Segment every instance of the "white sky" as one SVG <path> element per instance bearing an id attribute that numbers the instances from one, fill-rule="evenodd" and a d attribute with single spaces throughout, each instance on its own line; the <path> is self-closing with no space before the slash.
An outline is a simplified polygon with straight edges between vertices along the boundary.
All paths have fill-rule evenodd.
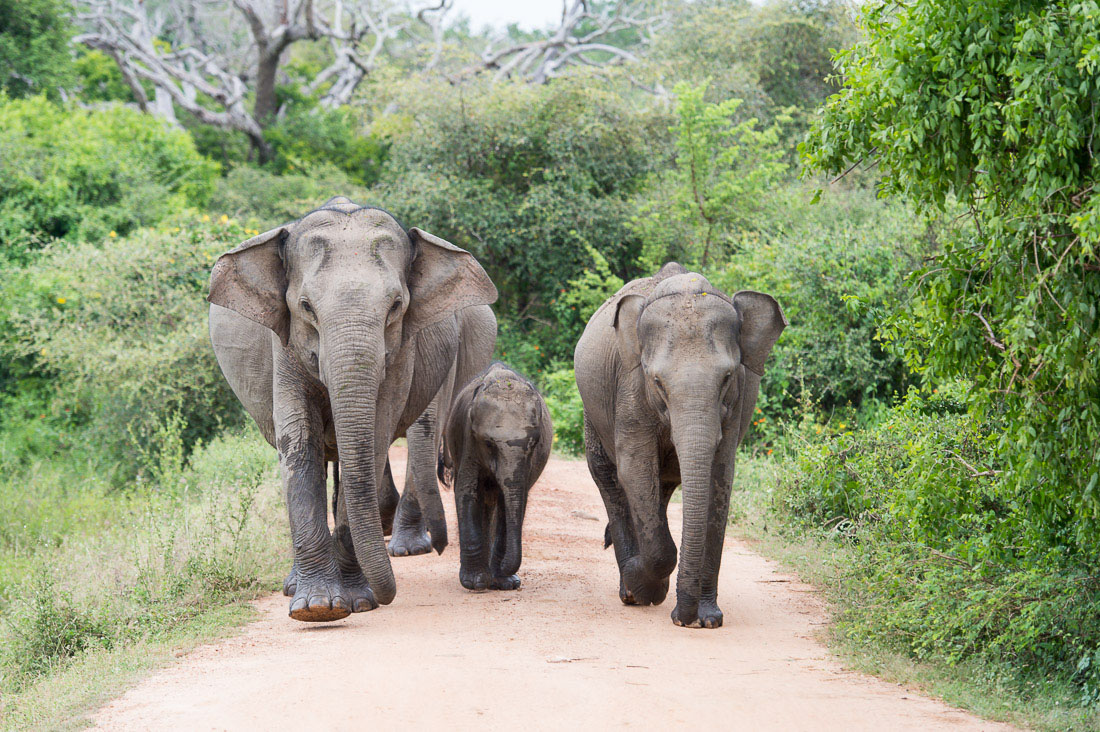
<path id="1" fill-rule="evenodd" d="M 470 18 L 472 30 L 478 30 L 487 25 L 503 29 L 509 24 L 515 22 L 525 29 L 530 30 L 541 29 L 556 23 L 561 18 L 562 0 L 455 0 L 455 14 L 463 14 Z M 752 0 L 759 5 L 763 0 Z"/>
<path id="2" fill-rule="evenodd" d="M 476 30 L 486 25 L 502 28 L 513 22 L 528 30 L 541 29 L 560 19 L 562 5 L 561 0 L 455 0 L 455 13 L 467 15 L 471 21 L 471 27 Z"/>

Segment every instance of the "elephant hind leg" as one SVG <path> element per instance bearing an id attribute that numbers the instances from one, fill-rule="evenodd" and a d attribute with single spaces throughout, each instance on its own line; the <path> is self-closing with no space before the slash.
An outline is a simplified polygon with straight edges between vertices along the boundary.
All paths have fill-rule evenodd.
<path id="1" fill-rule="evenodd" d="M 589 470 L 600 491 L 608 517 L 608 523 L 605 529 L 604 548 L 613 546 L 620 571 L 620 600 L 627 605 L 638 604 L 632 592 L 627 587 L 622 575 L 624 569 L 632 558 L 637 556 L 638 550 L 628 503 L 620 485 L 617 481 L 617 467 L 607 454 L 586 415 L 584 420 L 586 453 Z"/>

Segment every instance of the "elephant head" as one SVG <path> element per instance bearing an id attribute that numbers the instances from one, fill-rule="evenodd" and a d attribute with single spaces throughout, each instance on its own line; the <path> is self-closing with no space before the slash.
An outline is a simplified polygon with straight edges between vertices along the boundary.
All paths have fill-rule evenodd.
<path id="1" fill-rule="evenodd" d="M 767 294 L 741 290 L 731 298 L 718 291 L 700 274 L 688 272 L 678 265 L 666 265 L 648 296 L 634 294 L 623 297 L 616 305 L 614 325 L 624 372 L 639 368 L 640 398 L 662 431 L 669 435 L 679 463 L 682 488 L 684 521 L 676 592 L 681 602 L 699 602 L 704 549 L 709 524 L 726 519 L 709 515 L 714 491 L 729 490 L 735 451 L 750 426 L 765 361 L 787 322 L 777 301 Z"/>
<path id="2" fill-rule="evenodd" d="M 417 228 L 406 229 L 382 209 L 360 207 L 340 196 L 299 220 L 251 238 L 218 259 L 212 271 L 209 300 L 268 327 L 281 340 L 285 357 L 298 360 L 304 372 L 327 391 L 340 461 L 341 489 L 356 557 L 380 604 L 391 602 L 397 590 L 383 538 L 376 492 L 382 469 L 378 456 L 392 440 L 408 394 L 412 359 L 402 357 L 416 333 L 467 306 L 495 302 L 496 288 L 471 254 Z"/>

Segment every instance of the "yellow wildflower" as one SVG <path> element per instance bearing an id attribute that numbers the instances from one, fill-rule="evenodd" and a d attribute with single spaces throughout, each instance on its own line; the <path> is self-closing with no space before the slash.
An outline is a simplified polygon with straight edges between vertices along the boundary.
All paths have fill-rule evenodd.
<path id="1" fill-rule="evenodd" d="M 60 296 L 56 298 L 56 302 L 59 304 L 65 304 L 67 300 L 65 297 Z"/>
<path id="2" fill-rule="evenodd" d="M 202 223 L 203 222 L 208 222 L 211 220 L 210 219 L 209 215 L 205 214 L 203 214 L 201 218 Z"/>
<path id="3" fill-rule="evenodd" d="M 219 220 L 221 224 L 228 224 L 229 222 L 229 218 L 226 214 L 222 214 Z"/>
<path id="4" fill-rule="evenodd" d="M 115 238 L 118 236 L 117 235 L 116 231 L 113 230 L 109 232 L 108 236 L 111 238 Z"/>

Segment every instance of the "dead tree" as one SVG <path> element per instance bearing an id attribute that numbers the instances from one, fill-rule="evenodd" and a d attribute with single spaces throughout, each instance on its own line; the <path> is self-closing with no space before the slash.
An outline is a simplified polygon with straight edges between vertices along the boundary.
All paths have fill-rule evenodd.
<path id="1" fill-rule="evenodd" d="M 262 133 L 277 115 L 276 81 L 286 50 L 297 41 L 329 41 L 332 61 L 307 86 L 307 90 L 320 95 L 320 104 L 328 109 L 348 102 L 359 83 L 372 71 L 389 45 L 403 37 L 421 38 L 412 26 L 425 28 L 436 46 L 432 59 L 438 59 L 443 39 L 443 21 L 454 0 L 408 3 L 387 0 L 146 0 L 75 0 L 78 21 L 87 31 L 73 40 L 111 56 L 142 109 L 175 120 L 174 106 L 189 112 L 201 123 L 245 133 L 263 160 L 271 153 Z M 152 100 L 146 92 L 146 83 L 155 91 Z"/>
<path id="2" fill-rule="evenodd" d="M 521 43 L 504 44 L 499 41 L 490 43 L 481 56 L 481 63 L 466 69 L 467 74 L 489 70 L 499 80 L 511 78 L 539 84 L 560 75 L 568 68 L 575 66 L 601 67 L 638 59 L 636 53 L 648 44 L 667 19 L 657 3 L 644 0 L 622 0 L 618 2 L 598 3 L 591 0 L 563 0 L 560 23 L 546 37 Z"/>

